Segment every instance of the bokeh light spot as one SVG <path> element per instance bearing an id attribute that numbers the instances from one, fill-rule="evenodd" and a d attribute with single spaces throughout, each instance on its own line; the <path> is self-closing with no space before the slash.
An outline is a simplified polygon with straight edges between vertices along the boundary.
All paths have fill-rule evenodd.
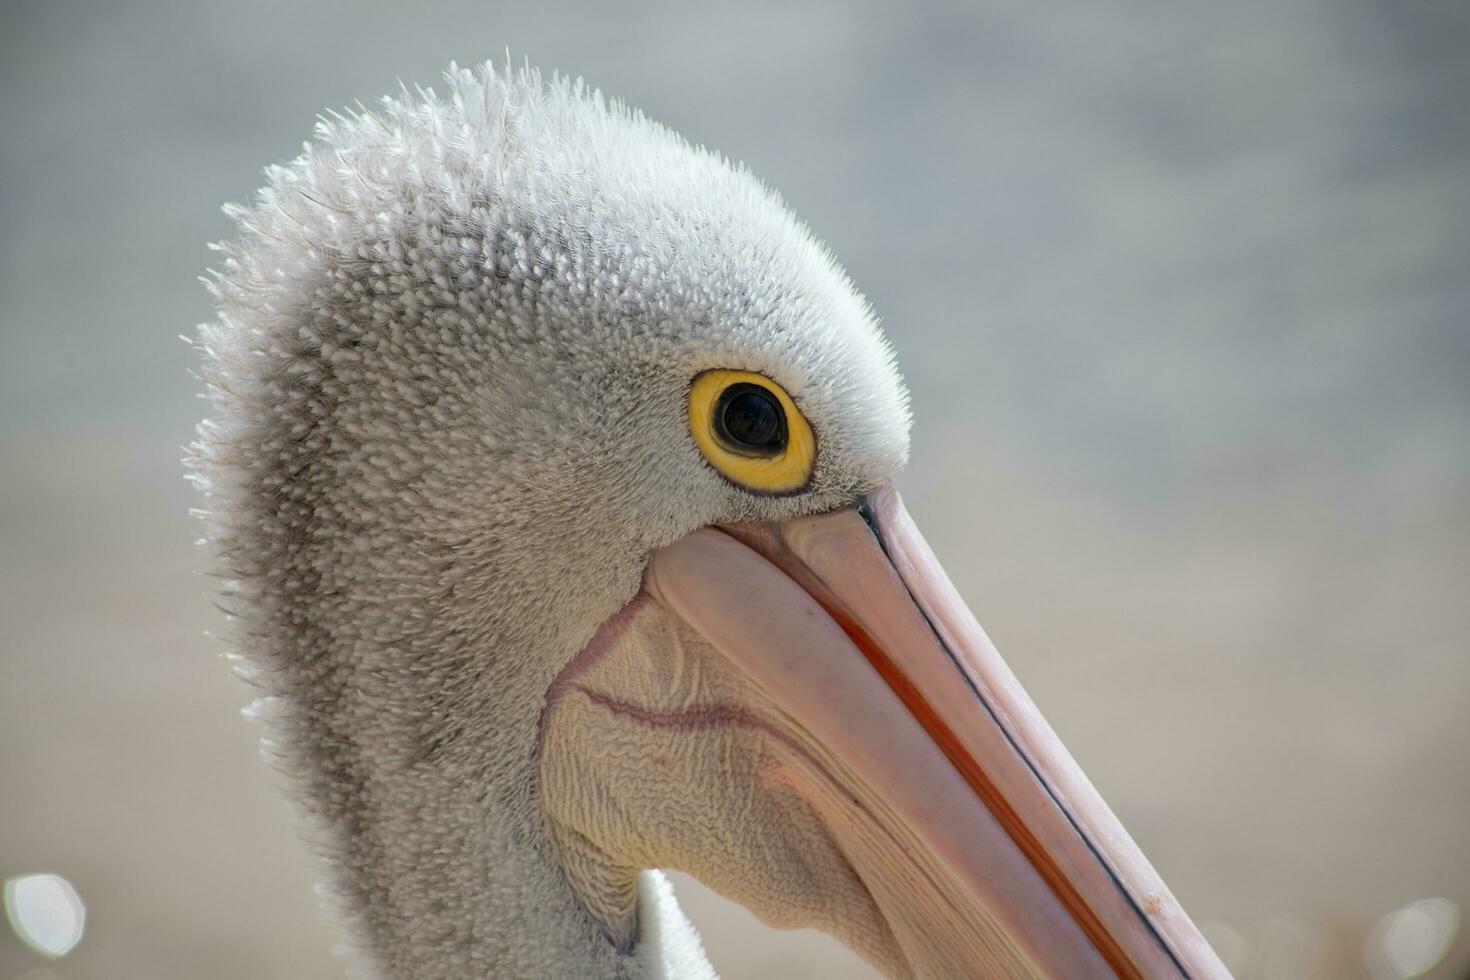
<path id="1" fill-rule="evenodd" d="M 1439 897 L 1414 902 L 1379 919 L 1365 944 L 1363 956 L 1365 964 L 1375 980 L 1406 980 L 1424 975 L 1441 961 L 1453 945 L 1460 926 L 1460 910 L 1454 902 Z"/>
<path id="2" fill-rule="evenodd" d="M 75 888 L 65 879 L 55 874 L 41 873 L 14 877 L 6 881 L 4 887 L 4 906 L 7 919 L 20 940 L 35 951 L 50 957 L 60 957 L 71 951 L 82 938 L 85 926 L 85 906 Z"/>

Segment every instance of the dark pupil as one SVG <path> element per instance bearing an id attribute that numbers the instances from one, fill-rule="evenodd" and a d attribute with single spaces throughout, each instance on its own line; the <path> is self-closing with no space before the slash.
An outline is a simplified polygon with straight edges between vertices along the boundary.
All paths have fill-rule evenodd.
<path id="1" fill-rule="evenodd" d="M 786 433 L 784 413 L 779 403 L 771 393 L 757 385 L 746 383 L 733 385 L 722 393 L 716 416 L 721 436 L 734 448 L 757 452 L 763 455 L 774 455 L 784 448 Z"/>

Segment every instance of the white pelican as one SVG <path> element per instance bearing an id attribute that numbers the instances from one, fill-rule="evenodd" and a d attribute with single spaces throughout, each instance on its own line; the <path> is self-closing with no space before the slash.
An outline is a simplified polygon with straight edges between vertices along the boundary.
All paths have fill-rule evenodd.
<path id="1" fill-rule="evenodd" d="M 261 688 L 268 747 L 291 778 L 349 930 L 372 971 L 391 978 L 681 978 L 714 976 L 657 867 L 687 870 L 775 926 L 823 928 L 892 977 L 1221 977 L 1225 970 L 1037 712 L 949 584 L 887 483 L 909 453 L 907 395 L 869 307 L 821 244 L 749 173 L 574 81 L 450 68 L 447 96 L 406 92 L 370 112 L 323 120 L 301 158 L 273 170 L 253 206 L 231 209 L 241 229 L 212 280 L 221 312 L 200 331 L 212 406 L 194 457 L 249 679 Z"/>

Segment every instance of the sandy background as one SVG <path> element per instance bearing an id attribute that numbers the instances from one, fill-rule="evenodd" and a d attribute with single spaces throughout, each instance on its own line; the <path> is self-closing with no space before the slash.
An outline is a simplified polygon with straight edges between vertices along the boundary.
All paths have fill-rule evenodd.
<path id="1" fill-rule="evenodd" d="M 827 239 L 883 314 L 914 392 L 917 445 L 899 487 L 955 580 L 1091 777 L 1242 978 L 1367 977 L 1363 943 L 1378 918 L 1420 898 L 1470 905 L 1470 15 L 1462 0 L 1237 0 L 1153 5 L 1112 0 L 954 5 L 582 6 L 480 2 L 5 3 L 0 31 L 0 878 L 43 870 L 70 878 L 88 905 L 87 934 L 73 953 L 47 965 L 0 923 L 0 979 L 341 978 L 332 928 L 316 910 L 307 856 L 239 710 L 248 699 L 203 631 L 216 626 L 178 460 L 201 409 L 181 334 L 210 315 L 204 243 L 229 233 L 218 205 L 251 194 L 264 164 L 294 155 L 315 115 L 504 51 L 578 74 L 755 168 Z M 852 959 L 821 936 L 763 931 L 742 911 L 680 882 L 725 977 L 859 977 Z M 1462 935 L 1435 977 L 1467 976 L 1470 942 Z"/>

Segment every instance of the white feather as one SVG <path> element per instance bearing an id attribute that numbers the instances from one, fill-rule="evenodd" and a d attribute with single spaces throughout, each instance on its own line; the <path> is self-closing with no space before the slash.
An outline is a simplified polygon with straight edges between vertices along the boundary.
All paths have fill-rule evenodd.
<path id="1" fill-rule="evenodd" d="M 448 71 L 446 91 L 386 98 L 374 110 L 323 117 L 299 159 L 270 170 L 254 204 L 227 208 L 241 230 L 210 281 L 220 312 L 198 335 L 213 408 L 195 446 L 194 474 L 204 491 L 239 646 L 264 697 L 267 747 L 290 777 L 327 863 L 327 875 L 369 968 L 394 977 L 698 975 L 703 954 L 660 879 L 644 876 L 644 898 L 658 910 L 633 956 L 620 955 L 602 939 L 559 873 L 539 821 L 532 761 L 541 693 L 598 626 L 636 592 L 648 551 L 706 524 L 740 518 L 772 519 L 839 506 L 892 474 L 907 458 L 907 398 L 869 308 L 821 244 L 751 175 L 576 81 L 488 69 Z M 757 498 L 725 482 L 703 460 L 688 435 L 683 403 L 691 377 L 712 366 L 765 372 L 789 390 L 816 431 L 820 448 L 811 487 L 792 498 Z"/>

